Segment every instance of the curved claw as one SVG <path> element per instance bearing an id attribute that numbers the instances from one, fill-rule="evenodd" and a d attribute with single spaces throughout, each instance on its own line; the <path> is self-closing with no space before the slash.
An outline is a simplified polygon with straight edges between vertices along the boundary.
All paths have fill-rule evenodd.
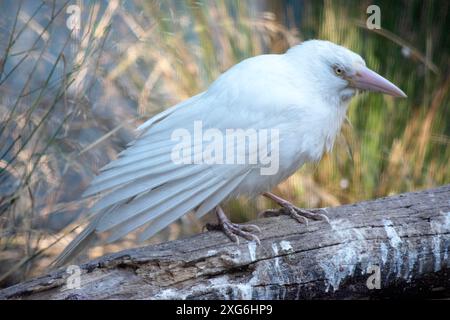
<path id="1" fill-rule="evenodd" d="M 229 228 L 229 231 L 233 233 L 234 236 L 240 236 L 250 241 L 255 241 L 259 243 L 260 243 L 260 241 L 258 237 L 250 232 L 246 230 L 249 225 L 240 225 L 229 222 L 228 224 L 224 224 Z"/>
<path id="2" fill-rule="evenodd" d="M 234 242 L 238 245 L 240 245 L 240 241 L 238 236 L 233 233 L 234 232 L 228 231 L 229 232 L 224 231 L 225 233 L 232 242 Z"/>
<path id="3" fill-rule="evenodd" d="M 262 231 L 260 227 L 256 225 L 252 224 L 244 224 L 239 227 L 242 229 L 242 230 L 250 232 L 254 231 L 255 232 L 262 233 Z"/>
<path id="4" fill-rule="evenodd" d="M 259 245 L 261 245 L 261 241 L 260 240 L 258 236 L 257 238 L 257 236 L 252 234 L 253 241 L 254 241 Z"/>
<path id="5" fill-rule="evenodd" d="M 251 233 L 249 233 L 245 232 L 245 234 L 241 234 L 241 236 L 250 241 L 255 241 L 259 246 L 261 243 L 259 237 Z"/>
<path id="6" fill-rule="evenodd" d="M 324 214 L 318 213 L 317 216 L 320 217 L 320 220 L 324 220 L 325 221 L 329 224 L 330 224 L 330 221 L 328 217 Z"/>

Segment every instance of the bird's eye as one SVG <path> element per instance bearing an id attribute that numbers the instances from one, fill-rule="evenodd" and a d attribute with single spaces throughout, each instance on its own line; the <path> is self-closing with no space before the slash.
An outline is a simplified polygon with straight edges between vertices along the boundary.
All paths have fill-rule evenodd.
<path id="1" fill-rule="evenodd" d="M 343 68 L 339 67 L 341 66 L 336 66 L 335 65 L 334 70 L 336 74 L 337 75 L 339 76 L 343 74 Z"/>

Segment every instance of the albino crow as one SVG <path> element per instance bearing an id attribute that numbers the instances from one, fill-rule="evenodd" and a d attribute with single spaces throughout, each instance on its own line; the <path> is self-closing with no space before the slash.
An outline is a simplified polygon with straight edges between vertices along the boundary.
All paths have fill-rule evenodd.
<path id="1" fill-rule="evenodd" d="M 238 236 L 251 240 L 259 240 L 252 232 L 260 230 L 257 226 L 233 224 L 225 215 L 220 206 L 222 202 L 240 195 L 253 196 L 263 194 L 281 205 L 292 217 L 301 222 L 311 219 L 328 219 L 323 215 L 301 209 L 269 192 L 274 187 L 294 173 L 306 162 L 318 162 L 324 153 L 331 150 L 345 118 L 350 99 L 360 90 L 377 91 L 397 97 L 407 97 L 402 91 L 389 81 L 367 68 L 363 59 L 348 49 L 326 41 L 310 40 L 291 48 L 284 54 L 270 54 L 253 57 L 239 63 L 220 76 L 207 90 L 153 117 L 140 126 L 138 137 L 113 161 L 103 168 L 86 192 L 85 196 L 100 195 L 99 199 L 91 209 L 90 224 L 67 247 L 55 262 L 59 265 L 66 262 L 88 244 L 100 232 L 109 232 L 109 241 L 116 240 L 142 226 L 141 241 L 149 238 L 188 212 L 194 211 L 199 218 L 212 210 L 216 212 L 219 222 L 217 228 L 223 230 L 233 241 L 238 241 Z"/>

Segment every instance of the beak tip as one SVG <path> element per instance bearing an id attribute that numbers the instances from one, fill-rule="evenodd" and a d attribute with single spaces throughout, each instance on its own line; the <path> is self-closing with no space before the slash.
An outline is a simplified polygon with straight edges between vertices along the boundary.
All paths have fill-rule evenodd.
<path id="1" fill-rule="evenodd" d="M 375 72 L 366 67 L 361 67 L 357 73 L 357 77 L 354 81 L 358 89 L 366 90 L 384 93 L 394 97 L 403 98 L 407 98 L 407 96 L 402 90 L 392 83 Z"/>
<path id="2" fill-rule="evenodd" d="M 398 95 L 396 95 L 397 97 L 402 98 L 406 98 L 408 97 L 403 91 L 399 89 Z"/>

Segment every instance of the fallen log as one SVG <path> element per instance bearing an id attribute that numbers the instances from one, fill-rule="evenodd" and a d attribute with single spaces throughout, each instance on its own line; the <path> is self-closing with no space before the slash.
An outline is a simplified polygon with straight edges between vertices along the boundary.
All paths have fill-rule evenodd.
<path id="1" fill-rule="evenodd" d="M 434 189 L 409 193 L 337 207 L 325 209 L 331 224 L 322 221 L 310 222 L 308 226 L 295 223 L 285 215 L 261 219 L 254 222 L 262 228 L 261 245 L 242 240 L 239 246 L 233 243 L 220 232 L 207 232 L 184 239 L 120 252 L 102 257 L 79 266 L 72 266 L 52 271 L 45 275 L 0 291 L 0 299 L 252 299 L 325 299 L 336 298 L 355 299 L 401 297 L 419 297 L 450 298 L 450 269 L 449 258 L 450 236 L 450 184 Z"/>

